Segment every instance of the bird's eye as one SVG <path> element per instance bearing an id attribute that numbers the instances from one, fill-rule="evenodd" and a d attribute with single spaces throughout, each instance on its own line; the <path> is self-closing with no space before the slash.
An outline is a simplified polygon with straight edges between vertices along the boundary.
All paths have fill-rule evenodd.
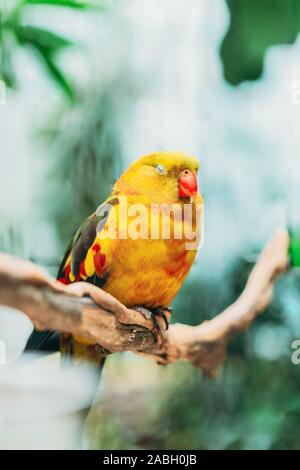
<path id="1" fill-rule="evenodd" d="M 165 175 L 167 173 L 165 168 L 162 164 L 158 164 L 156 167 L 156 172 L 161 175 Z"/>

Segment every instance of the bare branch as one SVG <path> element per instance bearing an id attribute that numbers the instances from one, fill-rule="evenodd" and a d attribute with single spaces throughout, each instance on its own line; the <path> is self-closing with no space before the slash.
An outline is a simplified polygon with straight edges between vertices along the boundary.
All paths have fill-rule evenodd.
<path id="1" fill-rule="evenodd" d="M 0 254 L 0 304 L 19 309 L 27 315 L 39 330 L 47 329 L 60 331 L 84 338 L 88 343 L 97 343 L 111 352 L 124 351 L 134 351 L 152 357 L 161 364 L 168 364 L 178 360 L 186 360 L 201 368 L 207 376 L 214 377 L 225 361 L 227 345 L 231 338 L 248 327 L 270 302 L 274 280 L 287 269 L 289 237 L 286 231 L 282 230 L 274 235 L 263 251 L 252 271 L 244 290 L 238 299 L 218 316 L 195 327 L 182 324 L 171 325 L 168 331 L 165 331 L 164 322 L 160 322 L 160 332 L 155 328 L 151 320 L 147 319 L 140 313 L 134 310 L 128 309 L 114 298 L 102 290 L 88 283 L 78 283 L 66 286 L 56 281 L 32 263 L 4 254 Z"/>

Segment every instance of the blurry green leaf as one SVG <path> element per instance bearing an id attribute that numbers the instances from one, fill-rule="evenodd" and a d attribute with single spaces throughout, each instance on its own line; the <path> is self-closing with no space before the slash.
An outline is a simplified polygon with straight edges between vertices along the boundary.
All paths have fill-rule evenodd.
<path id="1" fill-rule="evenodd" d="M 20 26 L 16 28 L 15 33 L 20 43 L 29 44 L 37 50 L 45 65 L 50 76 L 71 100 L 74 100 L 74 91 L 70 83 L 55 63 L 53 56 L 56 52 L 63 48 L 68 47 L 72 45 L 71 41 L 44 29 L 30 26 Z"/>
<path id="2" fill-rule="evenodd" d="M 13 88 L 16 83 L 16 79 L 12 61 L 12 54 L 11 39 L 12 39 L 9 35 L 5 34 L 5 30 L 3 27 L 3 13 L 0 8 L 0 79 L 3 80 L 8 87 Z"/>
<path id="3" fill-rule="evenodd" d="M 103 8 L 102 7 L 102 6 L 95 3 L 78 1 L 74 0 L 24 0 L 24 4 L 28 4 L 37 5 L 35 4 L 44 5 L 49 5 L 65 7 L 77 9 Z"/>
<path id="4" fill-rule="evenodd" d="M 19 26 L 15 29 L 15 33 L 20 43 L 29 43 L 51 51 L 52 52 L 57 51 L 63 48 L 68 47 L 72 45 L 71 41 L 47 30 L 41 28 L 30 26 Z"/>
<path id="5" fill-rule="evenodd" d="M 8 48 L 1 44 L 0 68 L 0 79 L 3 80 L 8 87 L 13 88 L 16 86 L 16 78 L 12 62 L 11 53 L 8 49 Z"/>
<path id="6" fill-rule="evenodd" d="M 246 80 L 253 80 L 257 79 L 261 76 L 263 68 L 263 62 L 266 51 L 271 46 L 279 44 L 292 44 L 295 40 L 300 30 L 300 0 L 227 0 L 228 5 L 231 17 L 230 26 L 221 47 L 221 57 L 223 61 L 224 73 L 225 79 L 231 84 L 236 85 Z"/>
<path id="7" fill-rule="evenodd" d="M 300 267 L 300 236 L 294 231 L 290 229 L 289 231 L 290 235 L 290 241 L 289 252 L 290 260 L 292 267 Z"/>
<path id="8" fill-rule="evenodd" d="M 0 77 L 4 80 L 7 85 L 11 87 L 15 86 L 16 80 L 14 71 L 12 58 L 16 49 L 16 39 L 20 46 L 32 46 L 39 54 L 50 75 L 69 98 L 73 100 L 75 96 L 73 88 L 56 63 L 54 59 L 57 52 L 73 44 L 70 40 L 45 29 L 34 26 L 23 26 L 23 15 L 24 7 L 32 5 L 40 5 L 58 7 L 65 7 L 83 10 L 88 9 L 94 9 L 99 10 L 105 6 L 101 4 L 101 0 L 19 0 L 14 3 L 14 8 L 5 11 L 6 15 L 3 18 L 3 11 L 0 7 Z M 9 44 L 9 54 L 7 51 L 3 52 L 7 41 Z"/>
<path id="9" fill-rule="evenodd" d="M 62 90 L 69 98 L 73 102 L 75 98 L 75 92 L 72 86 L 68 80 L 64 75 L 55 62 L 52 57 L 48 50 L 43 48 L 36 44 L 33 44 L 35 48 L 38 52 L 44 63 L 50 76 L 54 81 Z"/>

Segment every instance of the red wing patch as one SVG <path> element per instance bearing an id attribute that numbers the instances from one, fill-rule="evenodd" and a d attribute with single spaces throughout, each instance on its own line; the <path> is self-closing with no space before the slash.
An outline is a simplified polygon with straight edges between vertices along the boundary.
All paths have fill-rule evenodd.
<path id="1" fill-rule="evenodd" d="M 70 278 L 69 280 L 70 270 L 70 261 L 69 261 L 64 270 L 64 276 L 58 278 L 58 281 L 66 285 L 71 283 Z"/>
<path id="2" fill-rule="evenodd" d="M 85 279 L 87 278 L 87 275 L 85 269 L 84 261 L 83 261 L 80 266 L 80 274 L 79 276 Z"/>
<path id="3" fill-rule="evenodd" d="M 71 264 L 70 259 L 64 268 L 63 276 L 59 277 L 58 281 L 66 285 L 67 285 L 73 282 L 78 282 L 87 279 L 87 274 L 85 268 L 85 261 L 82 261 L 80 265 L 80 271 L 78 275 L 75 279 L 70 280 Z M 99 243 L 96 243 L 92 248 L 94 255 L 93 259 L 96 272 L 98 277 L 102 277 L 104 273 L 105 269 L 106 259 L 106 255 L 101 253 L 101 247 Z"/>
<path id="4" fill-rule="evenodd" d="M 101 248 L 100 244 L 96 243 L 92 248 L 93 252 L 95 253 L 94 258 L 94 263 L 97 276 L 100 277 L 103 275 L 105 268 L 106 259 L 106 255 L 101 253 Z"/>

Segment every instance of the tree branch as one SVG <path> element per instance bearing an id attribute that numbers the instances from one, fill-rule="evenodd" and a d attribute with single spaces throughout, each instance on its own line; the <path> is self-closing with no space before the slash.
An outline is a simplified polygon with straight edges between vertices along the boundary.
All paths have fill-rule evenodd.
<path id="1" fill-rule="evenodd" d="M 264 249 L 250 275 L 244 290 L 238 299 L 224 311 L 212 319 L 194 327 L 182 324 L 174 324 L 165 332 L 164 321 L 159 321 L 160 330 L 156 328 L 151 321 L 138 312 L 127 308 L 103 290 L 87 283 L 77 283 L 66 286 L 56 281 L 31 262 L 23 261 L 8 255 L 0 254 L 0 304 L 15 308 L 25 313 L 39 330 L 50 329 L 78 336 L 90 343 L 97 343 L 110 352 L 125 351 L 133 351 L 151 356 L 160 364 L 168 364 L 178 360 L 186 360 L 201 368 L 207 376 L 214 377 L 225 361 L 227 345 L 231 338 L 248 327 L 270 302 L 274 280 L 288 268 L 288 252 L 289 238 L 287 232 L 284 230 L 276 233 Z"/>

